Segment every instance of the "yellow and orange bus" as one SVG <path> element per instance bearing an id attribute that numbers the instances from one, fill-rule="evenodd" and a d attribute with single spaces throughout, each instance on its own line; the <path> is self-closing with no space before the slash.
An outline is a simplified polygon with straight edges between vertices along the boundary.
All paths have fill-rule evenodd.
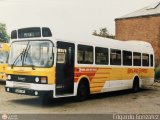
<path id="1" fill-rule="evenodd" d="M 7 66 L 8 68 L 8 64 L 7 61 L 8 63 L 9 49 L 10 51 L 9 43 L 0 43 L 0 81 L 5 81 L 6 80 L 6 76 L 5 73 Z"/>
<path id="2" fill-rule="evenodd" d="M 81 39 L 57 39 L 52 36 L 52 31 L 47 27 L 32 27 L 28 28 L 23 28 L 16 30 L 12 31 L 12 37 L 11 50 L 9 58 L 9 66 L 7 72 L 6 92 L 15 93 L 37 96 L 45 96 L 44 99 L 47 99 L 46 96 L 50 95 L 54 98 L 66 97 L 73 96 L 77 96 L 77 100 L 82 100 L 86 99 L 89 94 L 101 93 L 105 92 L 121 90 L 127 89 L 131 89 L 135 92 L 144 87 L 148 85 L 152 85 L 154 81 L 154 52 L 152 47 L 150 43 L 139 41 L 122 41 L 99 37 L 93 36 Z"/>

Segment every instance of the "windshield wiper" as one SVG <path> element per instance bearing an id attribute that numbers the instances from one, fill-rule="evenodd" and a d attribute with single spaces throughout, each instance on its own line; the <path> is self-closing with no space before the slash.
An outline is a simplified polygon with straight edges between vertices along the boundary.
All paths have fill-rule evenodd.
<path id="1" fill-rule="evenodd" d="M 13 63 L 12 65 L 11 63 L 11 68 L 13 69 L 15 63 L 21 55 L 21 58 L 22 56 L 23 54 L 23 59 L 22 57 L 21 59 L 22 63 L 22 67 L 23 65 L 24 56 L 29 44 L 29 43 L 28 41 L 26 48 L 25 46 L 25 50 L 24 48 L 23 50 L 16 58 Z"/>
<path id="2" fill-rule="evenodd" d="M 23 59 L 23 63 L 22 63 L 24 66 L 24 63 L 26 60 L 28 56 L 28 52 L 30 48 L 30 46 L 29 44 L 25 50 L 24 58 Z"/>
<path id="3" fill-rule="evenodd" d="M 11 63 L 11 65 L 12 70 L 14 66 L 19 57 L 23 57 L 22 56 L 24 53 L 24 49 L 16 58 L 13 63 L 12 65 Z M 22 58 L 21 59 L 22 61 Z"/>
<path id="4" fill-rule="evenodd" d="M 24 53 L 23 64 L 22 62 L 23 66 L 24 64 L 24 60 L 25 62 L 28 56 L 28 52 L 30 48 L 30 47 L 29 43 Z M 30 65 L 26 65 L 24 66 L 31 66 L 33 71 L 34 69 L 35 71 L 35 66 L 32 64 Z"/>

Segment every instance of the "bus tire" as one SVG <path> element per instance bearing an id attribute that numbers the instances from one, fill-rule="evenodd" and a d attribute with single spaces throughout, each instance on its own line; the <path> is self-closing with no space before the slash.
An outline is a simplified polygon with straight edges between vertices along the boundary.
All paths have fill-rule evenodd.
<path id="1" fill-rule="evenodd" d="M 132 91 L 134 93 L 135 93 L 139 91 L 140 90 L 139 83 L 139 78 L 137 77 L 136 76 L 133 82 Z"/>
<path id="2" fill-rule="evenodd" d="M 88 81 L 80 81 L 80 83 L 79 83 L 77 92 L 76 101 L 82 101 L 86 100 L 89 94 L 89 86 Z"/>

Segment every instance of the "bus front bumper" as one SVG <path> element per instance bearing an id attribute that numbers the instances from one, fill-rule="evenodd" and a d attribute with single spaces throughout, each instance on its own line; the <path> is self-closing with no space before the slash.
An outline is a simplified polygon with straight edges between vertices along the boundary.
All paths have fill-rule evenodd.
<path id="1" fill-rule="evenodd" d="M 14 93 L 27 95 L 36 96 L 43 96 L 47 94 L 53 95 L 53 90 L 47 91 L 34 90 L 30 89 L 19 88 L 5 87 L 5 91 L 10 93 Z"/>
<path id="2" fill-rule="evenodd" d="M 21 94 L 35 96 L 42 96 L 46 94 L 51 94 L 53 97 L 54 91 L 54 87 L 53 83 L 52 85 L 47 84 L 43 84 L 29 83 L 20 82 L 8 81 L 7 79 L 6 83 L 6 87 L 5 88 L 6 92 Z"/>

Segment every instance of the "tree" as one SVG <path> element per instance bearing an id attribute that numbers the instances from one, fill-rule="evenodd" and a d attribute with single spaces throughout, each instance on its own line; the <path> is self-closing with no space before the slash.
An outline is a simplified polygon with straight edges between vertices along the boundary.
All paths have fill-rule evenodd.
<path id="1" fill-rule="evenodd" d="M 109 32 L 108 32 L 107 28 L 100 28 L 100 32 L 99 35 L 103 37 L 108 37 L 109 36 Z"/>
<path id="2" fill-rule="evenodd" d="M 0 42 L 3 42 L 4 43 L 9 41 L 9 35 L 7 33 L 6 28 L 6 24 L 0 23 Z"/>
<path id="3" fill-rule="evenodd" d="M 100 28 L 99 31 L 99 33 L 97 33 L 97 30 L 94 30 L 92 34 L 93 35 L 103 37 L 115 39 L 115 35 L 114 37 L 111 33 L 110 35 L 107 29 L 108 28 Z"/>

